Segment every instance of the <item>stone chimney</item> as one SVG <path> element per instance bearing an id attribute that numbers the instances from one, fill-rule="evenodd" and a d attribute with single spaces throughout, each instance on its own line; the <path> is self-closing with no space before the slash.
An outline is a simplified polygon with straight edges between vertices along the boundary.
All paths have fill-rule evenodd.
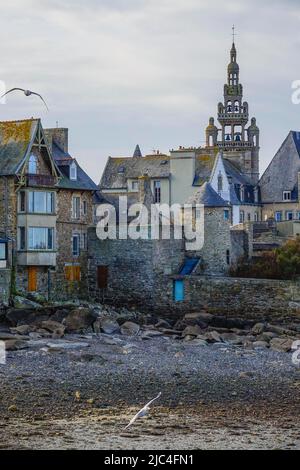
<path id="1" fill-rule="evenodd" d="M 51 128 L 47 129 L 44 129 L 44 133 L 51 148 L 54 141 L 65 153 L 68 153 L 68 128 Z"/>

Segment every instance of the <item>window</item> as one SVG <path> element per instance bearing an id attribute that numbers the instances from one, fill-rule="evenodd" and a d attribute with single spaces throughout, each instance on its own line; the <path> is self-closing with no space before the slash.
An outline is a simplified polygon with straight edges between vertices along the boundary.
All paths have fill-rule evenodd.
<path id="1" fill-rule="evenodd" d="M 293 220 L 293 212 L 289 211 L 287 212 L 286 213 L 286 220 L 290 221 Z"/>
<path id="2" fill-rule="evenodd" d="M 45 227 L 29 227 L 28 232 L 28 249 L 33 250 L 53 250 L 54 244 L 54 229 Z"/>
<path id="3" fill-rule="evenodd" d="M 83 201 L 83 215 L 87 215 L 87 201 Z"/>
<path id="4" fill-rule="evenodd" d="M 159 181 L 154 181 L 154 202 L 156 203 L 160 203 L 161 201 L 161 182 Z"/>
<path id="5" fill-rule="evenodd" d="M 247 219 L 250 223 L 251 219 L 251 213 L 248 213 L 247 215 Z"/>
<path id="6" fill-rule="evenodd" d="M 29 212 L 32 213 L 53 213 L 54 211 L 54 194 L 53 192 L 31 191 L 29 193 Z"/>
<path id="7" fill-rule="evenodd" d="M 226 261 L 229 266 L 230 264 L 230 250 L 226 250 Z"/>
<path id="8" fill-rule="evenodd" d="M 26 235 L 25 228 L 26 227 L 19 227 L 19 248 L 20 250 L 24 250 L 26 247 L 26 238 L 25 233 Z"/>
<path id="9" fill-rule="evenodd" d="M 31 174 L 37 174 L 37 158 L 34 154 L 30 155 L 28 166 L 28 173 Z"/>
<path id="10" fill-rule="evenodd" d="M 281 211 L 277 211 L 276 213 L 275 211 L 275 218 L 276 222 L 281 222 L 282 220 L 282 213 Z"/>
<path id="11" fill-rule="evenodd" d="M 283 201 L 290 201 L 291 199 L 291 191 L 283 191 Z"/>
<path id="12" fill-rule="evenodd" d="M 243 223 L 244 221 L 244 211 L 240 211 L 240 223 Z"/>
<path id="13" fill-rule="evenodd" d="M 25 191 L 20 191 L 19 200 L 19 208 L 20 212 L 25 212 L 26 210 L 26 195 Z"/>
<path id="14" fill-rule="evenodd" d="M 243 201 L 245 200 L 245 190 L 243 186 L 241 186 L 240 189 L 240 200 Z"/>
<path id="15" fill-rule="evenodd" d="M 300 220 L 300 212 L 298 212 L 297 215 L 297 219 Z"/>
<path id="16" fill-rule="evenodd" d="M 229 221 L 229 211 L 230 210 L 226 209 L 224 211 L 224 219 L 225 221 Z"/>
<path id="17" fill-rule="evenodd" d="M 220 193 L 223 189 L 223 178 L 222 174 L 219 174 L 218 177 L 218 190 Z"/>
<path id="18" fill-rule="evenodd" d="M 5 242 L 0 242 L 0 260 L 2 261 L 7 259 L 7 243 Z"/>
<path id="19" fill-rule="evenodd" d="M 256 211 L 254 214 L 254 221 L 257 222 L 259 218 L 258 215 L 258 214 Z"/>
<path id="20" fill-rule="evenodd" d="M 79 219 L 80 217 L 80 197 L 76 196 L 75 195 L 72 199 L 72 215 L 74 219 Z"/>
<path id="21" fill-rule="evenodd" d="M 83 233 L 81 238 L 82 244 L 82 249 L 85 250 L 87 249 L 87 234 L 85 233 Z"/>
<path id="22" fill-rule="evenodd" d="M 108 286 L 108 266 L 97 266 L 97 285 L 99 289 L 106 289 Z"/>
<path id="23" fill-rule="evenodd" d="M 138 181 L 132 181 L 132 186 L 131 186 L 133 191 L 137 191 L 139 189 L 139 185 Z"/>
<path id="24" fill-rule="evenodd" d="M 80 235 L 78 234 L 74 234 L 72 238 L 72 252 L 73 256 L 79 256 L 80 252 Z"/>
<path id="25" fill-rule="evenodd" d="M 71 162 L 73 163 L 70 166 L 70 179 L 73 180 L 77 180 L 77 166 L 75 162 Z"/>

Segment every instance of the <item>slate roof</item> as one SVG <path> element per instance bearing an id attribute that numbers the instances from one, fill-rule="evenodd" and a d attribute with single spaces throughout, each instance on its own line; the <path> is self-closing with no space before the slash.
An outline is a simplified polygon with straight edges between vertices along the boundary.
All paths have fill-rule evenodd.
<path id="1" fill-rule="evenodd" d="M 137 178 L 147 173 L 150 178 L 168 178 L 170 173 L 170 158 L 168 155 L 160 154 L 156 155 L 149 155 L 142 158 L 140 157 L 125 157 L 115 158 L 109 157 L 100 182 L 100 189 L 127 189 L 127 178 Z"/>
<path id="2" fill-rule="evenodd" d="M 0 175 L 12 175 L 16 174 L 25 157 L 35 135 L 36 130 L 39 123 L 39 119 L 32 119 L 15 121 L 4 121 L 0 122 Z"/>
<path id="3" fill-rule="evenodd" d="M 62 177 L 59 182 L 58 187 L 66 189 L 91 190 L 96 190 L 99 188 L 97 186 L 78 164 L 78 163 L 69 153 L 65 152 L 58 146 L 56 142 L 53 142 L 52 147 L 52 154 L 55 161 L 61 173 Z M 76 161 L 77 167 L 77 180 L 71 180 L 69 177 L 69 168 L 73 161 Z"/>
<path id="4" fill-rule="evenodd" d="M 202 204 L 206 207 L 228 207 L 229 205 L 225 200 L 221 198 L 208 182 L 205 182 L 197 192 L 186 201 L 187 203 L 192 204 Z"/>
<path id="5" fill-rule="evenodd" d="M 283 143 L 262 176 L 259 183 L 261 195 L 261 199 L 263 203 L 283 202 L 283 191 L 292 191 L 292 201 L 298 201 L 298 173 L 300 170 L 300 132 L 290 131 Z"/>

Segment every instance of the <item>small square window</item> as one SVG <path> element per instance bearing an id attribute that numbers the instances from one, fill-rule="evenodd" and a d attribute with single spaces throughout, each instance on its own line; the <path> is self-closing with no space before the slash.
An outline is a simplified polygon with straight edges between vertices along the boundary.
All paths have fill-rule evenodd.
<path id="1" fill-rule="evenodd" d="M 230 210 L 226 209 L 224 211 L 224 219 L 225 221 L 229 221 L 229 211 Z"/>
<path id="2" fill-rule="evenodd" d="M 276 222 L 281 222 L 282 220 L 282 213 L 281 211 L 277 211 L 276 213 L 275 211 L 275 218 Z"/>
<path id="3" fill-rule="evenodd" d="M 286 213 L 286 220 L 290 221 L 293 220 L 293 212 L 289 211 L 287 212 Z"/>
<path id="4" fill-rule="evenodd" d="M 132 185 L 131 186 L 133 191 L 137 191 L 139 188 L 139 186 L 138 181 L 132 181 Z"/>
<path id="5" fill-rule="evenodd" d="M 291 191 L 283 191 L 283 201 L 290 201 L 291 199 Z"/>

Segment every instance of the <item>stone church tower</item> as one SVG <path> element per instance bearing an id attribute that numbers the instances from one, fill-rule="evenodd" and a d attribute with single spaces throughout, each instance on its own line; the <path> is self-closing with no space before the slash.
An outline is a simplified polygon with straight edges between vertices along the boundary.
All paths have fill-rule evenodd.
<path id="1" fill-rule="evenodd" d="M 214 118 L 210 117 L 208 126 L 206 129 L 206 148 L 211 149 L 217 147 L 222 151 L 223 157 L 238 165 L 242 173 L 248 176 L 252 184 L 257 184 L 259 177 L 259 130 L 256 124 L 256 118 L 251 118 L 251 124 L 247 127 L 249 119 L 248 103 L 243 100 L 243 88 L 239 81 L 239 66 L 237 62 L 237 53 L 234 41 L 230 53 L 230 61 L 227 71 L 227 84 L 224 85 L 224 102 L 218 104 L 218 121 L 221 128 L 215 127 Z"/>

